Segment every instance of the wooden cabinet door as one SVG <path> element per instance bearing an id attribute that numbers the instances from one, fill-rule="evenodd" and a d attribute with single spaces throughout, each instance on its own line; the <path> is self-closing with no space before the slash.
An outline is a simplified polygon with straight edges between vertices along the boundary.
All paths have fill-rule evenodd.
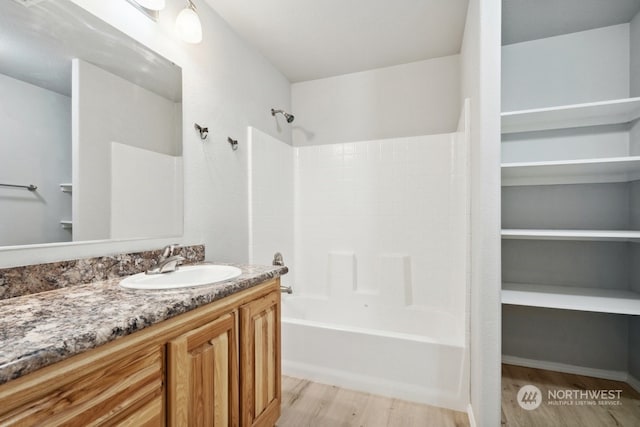
<path id="1" fill-rule="evenodd" d="M 168 420 L 170 426 L 217 426 L 238 426 L 238 370 L 236 332 L 236 312 L 223 316 L 201 327 L 177 337 L 168 343 Z"/>
<path id="2" fill-rule="evenodd" d="M 280 294 L 279 290 L 240 307 L 241 400 L 241 418 L 243 427 L 254 426 L 273 426 L 276 422 L 280 415 L 281 385 L 280 316 Z"/>

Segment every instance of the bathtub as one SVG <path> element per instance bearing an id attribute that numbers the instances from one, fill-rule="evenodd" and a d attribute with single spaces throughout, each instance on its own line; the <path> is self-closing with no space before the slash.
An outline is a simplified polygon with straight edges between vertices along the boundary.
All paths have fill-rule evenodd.
<path id="1" fill-rule="evenodd" d="M 377 307 L 370 304 L 355 305 L 347 301 L 342 303 L 314 297 L 282 295 L 282 364 L 283 374 L 360 391 L 463 411 L 466 411 L 469 400 L 468 379 L 468 363 L 463 322 L 450 314 L 416 307 Z"/>

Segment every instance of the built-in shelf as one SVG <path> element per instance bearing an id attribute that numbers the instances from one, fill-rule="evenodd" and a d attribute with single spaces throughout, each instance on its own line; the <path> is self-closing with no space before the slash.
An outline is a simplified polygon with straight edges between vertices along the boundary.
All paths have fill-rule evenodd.
<path id="1" fill-rule="evenodd" d="M 70 183 L 61 183 L 60 186 L 60 190 L 63 192 L 67 193 L 71 193 L 72 191 L 72 184 Z"/>
<path id="2" fill-rule="evenodd" d="M 501 113 L 502 125 L 502 133 L 513 133 L 590 126 L 610 124 L 625 123 L 632 121 L 640 117 L 640 98 L 627 98 L 598 102 L 525 110 Z"/>
<path id="3" fill-rule="evenodd" d="M 535 240 L 559 240 L 582 241 L 607 241 L 636 242 L 640 241 L 640 231 L 630 230 L 574 230 L 552 229 L 502 229 L 502 239 Z"/>
<path id="4" fill-rule="evenodd" d="M 630 156 L 626 157 L 617 157 L 589 159 L 532 162 L 502 163 L 502 186 L 543 185 L 618 182 L 628 182 L 640 179 L 640 156 Z"/>
<path id="5" fill-rule="evenodd" d="M 72 221 L 62 220 L 60 222 L 62 228 L 65 229 L 72 229 Z"/>
<path id="6" fill-rule="evenodd" d="M 540 285 L 534 284 L 504 283 L 502 291 L 502 303 L 505 304 L 538 307 L 596 312 L 635 315 L 640 315 L 640 293 L 623 290 L 561 286 Z"/>

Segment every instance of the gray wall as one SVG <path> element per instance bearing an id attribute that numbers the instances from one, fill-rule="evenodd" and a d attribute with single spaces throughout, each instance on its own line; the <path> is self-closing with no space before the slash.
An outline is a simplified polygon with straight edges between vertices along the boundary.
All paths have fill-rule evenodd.
<path id="1" fill-rule="evenodd" d="M 0 246 L 7 246 L 71 241 L 71 232 L 61 229 L 60 220 L 71 220 L 71 195 L 60 191 L 59 184 L 71 182 L 71 99 L 67 96 L 0 74 L 0 183 L 38 186 L 36 193 L 21 189 L 0 187 Z"/>
<path id="2" fill-rule="evenodd" d="M 502 46 L 502 111 L 509 111 L 533 108 L 538 108 L 627 97 L 629 93 L 629 23 L 526 42 Z"/>
<path id="3" fill-rule="evenodd" d="M 629 199 L 630 211 L 629 209 L 630 220 L 629 227 L 635 230 L 640 230 L 640 181 L 635 181 L 629 184 L 629 192 L 630 196 Z"/>
<path id="4" fill-rule="evenodd" d="M 636 380 L 640 381 L 640 316 L 630 316 L 629 323 L 629 372 Z M 633 243 L 631 250 L 631 289 L 640 294 L 640 243 Z M 636 181 L 631 184 L 631 223 L 633 228 L 637 230 L 640 229 L 640 181 Z"/>
<path id="5" fill-rule="evenodd" d="M 591 368 L 626 372 L 628 364 L 628 333 L 629 329 L 628 316 L 586 312 L 525 307 L 504 305 L 503 310 L 503 353 L 511 356 L 581 366 Z"/>
<path id="6" fill-rule="evenodd" d="M 604 184 L 556 185 L 538 186 L 502 187 L 502 204 L 503 228 L 546 228 L 589 229 L 626 229 L 630 226 L 629 217 L 630 183 L 612 183 Z"/>
<path id="7" fill-rule="evenodd" d="M 527 162 L 606 157 L 621 157 L 629 154 L 629 124 L 597 126 L 535 132 L 515 133 L 502 135 L 502 162 Z M 640 125 L 637 130 L 640 132 Z M 637 151 L 640 153 L 640 146 Z"/>
<path id="8" fill-rule="evenodd" d="M 582 242 L 560 241 L 505 240 L 502 245 L 503 260 L 502 273 L 504 282 L 539 284 L 618 289 L 629 289 L 630 267 L 630 260 L 628 250 L 630 244 L 617 242 Z"/>
<path id="9" fill-rule="evenodd" d="M 637 13 L 630 23 L 630 96 L 635 97 L 640 96 L 640 13 Z"/>
<path id="10" fill-rule="evenodd" d="M 636 380 L 640 381 L 640 316 L 632 316 L 629 320 L 629 358 L 628 371 Z"/>

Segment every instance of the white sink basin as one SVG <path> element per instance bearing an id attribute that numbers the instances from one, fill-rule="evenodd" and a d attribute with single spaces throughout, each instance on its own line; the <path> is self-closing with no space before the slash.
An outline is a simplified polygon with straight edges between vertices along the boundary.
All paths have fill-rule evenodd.
<path id="1" fill-rule="evenodd" d="M 155 290 L 172 289 L 208 285 L 221 282 L 235 278 L 241 275 L 241 270 L 236 267 L 223 265 L 203 264 L 204 265 L 183 266 L 179 267 L 177 271 L 167 273 L 153 274 L 140 273 L 126 278 L 120 282 L 120 286 L 125 288 Z"/>

